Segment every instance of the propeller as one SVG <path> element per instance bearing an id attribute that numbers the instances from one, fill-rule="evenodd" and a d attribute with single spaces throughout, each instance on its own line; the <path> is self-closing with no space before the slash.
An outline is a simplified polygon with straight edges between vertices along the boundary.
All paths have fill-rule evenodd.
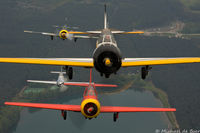
<path id="1" fill-rule="evenodd" d="M 68 19 L 69 18 L 65 17 L 65 22 L 66 24 L 62 26 L 57 25 L 53 25 L 53 27 L 57 28 L 68 29 L 79 29 L 79 27 L 75 26 L 67 26 L 67 23 Z"/>
<path id="2" fill-rule="evenodd" d="M 79 29 L 79 27 L 74 27 L 65 25 L 63 26 L 55 25 L 51 25 L 55 28 L 59 28 L 66 29 Z"/>
<path id="3" fill-rule="evenodd" d="M 73 40 L 73 34 L 65 34 L 66 38 L 70 40 Z"/>

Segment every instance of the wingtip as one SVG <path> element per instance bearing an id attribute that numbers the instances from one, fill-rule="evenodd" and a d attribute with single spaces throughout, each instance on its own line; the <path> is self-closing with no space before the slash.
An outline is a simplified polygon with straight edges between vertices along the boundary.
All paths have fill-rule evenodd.
<path id="1" fill-rule="evenodd" d="M 113 87 L 118 87 L 118 85 L 113 85 Z"/>
<path id="2" fill-rule="evenodd" d="M 168 111 L 171 112 L 175 112 L 176 110 L 176 108 L 168 108 L 167 112 Z"/>
<path id="3" fill-rule="evenodd" d="M 9 105 L 10 102 L 4 102 L 4 105 Z"/>

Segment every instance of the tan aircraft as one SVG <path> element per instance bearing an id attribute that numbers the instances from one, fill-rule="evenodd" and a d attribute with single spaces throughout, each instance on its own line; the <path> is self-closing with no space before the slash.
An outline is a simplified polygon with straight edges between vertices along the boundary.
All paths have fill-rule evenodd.
<path id="1" fill-rule="evenodd" d="M 157 65 L 174 64 L 191 63 L 195 63 L 200 62 L 200 58 L 198 57 L 188 57 L 166 58 L 126 58 L 122 57 L 120 50 L 117 45 L 117 42 L 115 41 L 114 34 L 142 34 L 145 32 L 141 31 L 132 31 L 128 32 L 122 31 L 116 31 L 109 29 L 107 21 L 106 5 L 105 4 L 104 21 L 104 29 L 103 29 L 99 31 L 93 31 L 79 32 L 73 31 L 73 34 L 85 34 L 89 36 L 93 36 L 98 37 L 96 44 L 96 49 L 94 50 L 92 58 L 0 58 L 0 62 L 13 63 L 39 64 L 50 65 L 56 65 L 65 66 L 65 70 L 68 75 L 72 80 L 72 74 L 73 70 L 72 67 L 81 67 L 92 68 L 94 67 L 101 75 L 102 77 L 104 74 L 107 79 L 112 73 L 116 74 L 118 70 L 122 67 L 129 67 L 142 66 L 141 73 L 142 79 L 145 79 L 148 74 L 148 73 L 151 68 L 150 66 Z"/>

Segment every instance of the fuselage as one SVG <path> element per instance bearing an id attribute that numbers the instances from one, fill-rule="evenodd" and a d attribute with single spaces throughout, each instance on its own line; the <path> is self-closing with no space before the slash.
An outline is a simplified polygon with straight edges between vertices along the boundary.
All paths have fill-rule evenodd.
<path id="1" fill-rule="evenodd" d="M 103 29 L 96 43 L 96 49 L 95 49 L 93 54 L 94 66 L 98 72 L 99 71 L 101 74 L 105 74 L 105 76 L 109 76 L 110 74 L 115 73 L 118 71 L 121 66 L 121 60 L 122 58 L 120 50 L 117 46 L 117 44 L 113 35 L 111 31 L 112 30 L 105 28 L 107 29 Z"/>
<path id="2" fill-rule="evenodd" d="M 98 116 L 100 112 L 100 102 L 98 101 L 96 89 L 93 83 L 92 83 L 88 85 L 85 90 L 83 95 L 83 99 L 81 105 L 81 113 L 87 118 L 94 118 Z"/>

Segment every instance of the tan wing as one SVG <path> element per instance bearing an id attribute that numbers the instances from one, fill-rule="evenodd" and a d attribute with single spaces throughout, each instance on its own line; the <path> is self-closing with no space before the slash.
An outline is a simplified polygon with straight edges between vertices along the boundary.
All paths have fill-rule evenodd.
<path id="1" fill-rule="evenodd" d="M 143 31 L 127 31 L 129 32 L 123 31 L 113 31 L 115 30 L 111 31 L 113 34 L 142 34 L 145 32 Z M 69 33 L 74 34 L 101 34 L 102 31 L 88 31 L 84 32 L 76 31 L 69 31 Z"/>
<path id="2" fill-rule="evenodd" d="M 60 36 L 54 33 L 42 32 L 28 31 L 25 30 L 24 32 L 27 33 L 36 34 L 40 34 L 50 36 Z"/>
<path id="3" fill-rule="evenodd" d="M 69 31 L 70 34 L 91 34 L 87 32 L 77 31 Z"/>
<path id="4" fill-rule="evenodd" d="M 123 31 L 112 31 L 113 34 L 143 34 L 145 32 L 143 31 L 127 31 L 129 32 Z"/>
<path id="5" fill-rule="evenodd" d="M 80 38 L 87 39 L 91 38 L 98 39 L 98 37 L 92 36 L 87 36 L 83 35 L 85 36 L 75 35 L 72 37 L 76 38 Z"/>
<path id="6" fill-rule="evenodd" d="M 93 63 L 93 59 L 91 58 L 0 58 L 0 62 L 9 63 L 17 63 L 32 64 L 36 64 L 53 65 L 59 65 L 66 66 L 64 65 L 71 66 L 88 67 L 94 67 Z"/>
<path id="7" fill-rule="evenodd" d="M 126 58 L 122 60 L 122 67 L 140 66 L 153 65 L 160 65 L 173 64 L 177 64 L 192 63 L 198 63 L 200 62 L 200 58 L 198 57 L 179 57 L 175 58 Z"/>

